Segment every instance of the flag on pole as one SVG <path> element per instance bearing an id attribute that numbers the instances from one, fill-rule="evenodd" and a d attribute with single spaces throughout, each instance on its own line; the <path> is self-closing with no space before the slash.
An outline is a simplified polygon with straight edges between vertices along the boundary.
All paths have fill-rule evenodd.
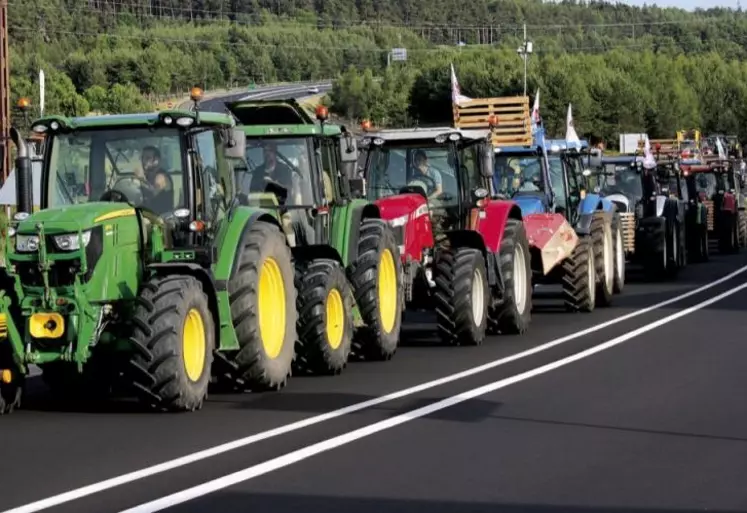
<path id="1" fill-rule="evenodd" d="M 569 102 L 567 113 L 567 119 L 566 134 L 565 138 L 567 142 L 580 143 L 580 140 L 575 129 L 573 119 L 572 110 L 572 106 Z"/>
<path id="2" fill-rule="evenodd" d="M 721 141 L 721 137 L 716 137 L 716 145 L 718 153 L 719 160 L 726 160 L 727 158 L 726 152 Z"/>
<path id="3" fill-rule="evenodd" d="M 44 112 L 45 104 L 45 76 L 44 71 L 40 69 L 39 74 L 40 102 L 39 100 L 40 110 L 40 117 L 42 117 Z"/>
<path id="4" fill-rule="evenodd" d="M 644 150 L 644 158 L 643 165 L 645 169 L 654 169 L 657 164 L 656 159 L 655 159 L 651 150 L 650 143 L 648 136 L 647 135 L 645 139 Z"/>
<path id="5" fill-rule="evenodd" d="M 460 87 L 456 76 L 454 67 L 452 62 L 451 67 L 451 77 L 452 99 L 452 104 L 459 104 L 471 100 L 471 98 L 462 95 L 460 91 Z"/>
<path id="6" fill-rule="evenodd" d="M 538 89 L 534 101 L 531 113 L 532 122 L 534 126 L 532 128 L 538 128 L 541 123 L 540 109 L 539 105 L 540 99 L 540 92 L 539 88 Z"/>

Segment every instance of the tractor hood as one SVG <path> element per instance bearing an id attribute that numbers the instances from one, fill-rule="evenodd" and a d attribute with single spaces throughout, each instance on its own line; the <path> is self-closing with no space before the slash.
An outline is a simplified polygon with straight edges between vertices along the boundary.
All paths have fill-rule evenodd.
<path id="1" fill-rule="evenodd" d="M 75 204 L 41 210 L 20 222 L 16 230 L 20 234 L 37 234 L 37 225 L 41 222 L 46 233 L 68 233 L 90 228 L 98 223 L 122 217 L 135 215 L 135 209 L 126 203 L 98 202 Z"/>
<path id="2" fill-rule="evenodd" d="M 537 195 L 517 195 L 511 199 L 518 204 L 521 210 L 523 216 L 534 214 L 545 213 L 546 210 L 541 196 Z"/>

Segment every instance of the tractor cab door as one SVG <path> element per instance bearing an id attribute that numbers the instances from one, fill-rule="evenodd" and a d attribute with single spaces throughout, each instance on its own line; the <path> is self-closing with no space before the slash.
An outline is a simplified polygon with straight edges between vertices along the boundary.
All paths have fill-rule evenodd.
<path id="1" fill-rule="evenodd" d="M 490 191 L 490 183 L 492 179 L 485 177 L 481 170 L 481 145 L 482 141 L 477 140 L 475 141 L 470 141 L 459 148 L 459 157 L 458 161 L 459 167 L 460 196 L 461 204 L 465 207 L 460 210 L 460 222 L 463 228 L 468 228 L 470 211 L 474 208 L 477 201 L 476 193 L 478 189 L 484 189 Z"/>
<path id="2" fill-rule="evenodd" d="M 578 221 L 579 215 L 579 208 L 584 192 L 580 179 L 583 171 L 580 158 L 574 158 L 569 155 L 560 158 L 550 159 L 550 173 L 552 188 L 555 197 L 556 205 L 555 209 L 556 213 L 562 213 L 572 226 Z"/>
<path id="3" fill-rule="evenodd" d="M 331 244 L 331 237 L 330 206 L 341 202 L 343 196 L 340 184 L 340 164 L 336 141 L 331 137 L 322 137 L 315 140 L 315 159 L 317 172 L 312 172 L 312 178 L 316 183 L 317 194 L 321 200 L 314 216 L 314 212 L 309 212 L 309 218 L 313 224 L 316 244 Z"/>

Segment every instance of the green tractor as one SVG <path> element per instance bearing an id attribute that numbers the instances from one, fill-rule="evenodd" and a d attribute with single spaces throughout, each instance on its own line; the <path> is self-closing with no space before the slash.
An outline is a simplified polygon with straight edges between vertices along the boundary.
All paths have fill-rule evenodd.
<path id="1" fill-rule="evenodd" d="M 313 115 L 294 100 L 250 100 L 229 103 L 225 106 L 237 119 L 246 136 L 246 165 L 236 170 L 238 198 L 244 204 L 275 212 L 292 252 L 296 274 L 299 320 L 294 370 L 304 373 L 336 373 L 343 369 L 350 357 L 369 360 L 389 360 L 397 350 L 404 299 L 401 261 L 393 230 L 382 218 L 378 206 L 364 199 L 352 199 L 351 187 L 362 188 L 362 181 L 355 178 L 358 155 L 355 138 L 342 126 L 327 123 L 327 109 L 321 105 Z M 333 307 L 331 300 L 344 299 L 342 323 L 345 329 L 332 338 L 320 323 L 325 317 L 319 313 Z"/>
<path id="2" fill-rule="evenodd" d="M 47 135 L 41 185 L 41 211 L 31 214 L 29 158 L 25 142 L 16 136 L 19 189 L 18 213 L 12 218 L 6 241 L 7 278 L 13 285 L 0 292 L 0 315 L 7 320 L 7 338 L 0 341 L 0 412 L 7 413 L 20 405 L 24 382 L 31 364 L 38 365 L 52 391 L 64 397 L 81 394 L 99 397 L 114 393 L 135 394 L 146 406 L 163 411 L 193 411 L 203 406 L 214 364 L 224 364 L 236 383 L 250 390 L 282 388 L 290 374 L 299 332 L 312 319 L 313 329 L 324 333 L 330 346 L 346 336 L 345 314 L 351 310 L 348 296 L 332 292 L 322 301 L 323 307 L 297 311 L 298 304 L 307 304 L 296 294 L 294 259 L 277 211 L 249 206 L 244 196 L 237 194 L 231 162 L 246 157 L 244 130 L 237 129 L 235 119 L 227 114 L 200 112 L 196 106 L 194 111 L 164 111 L 156 113 L 74 118 L 48 117 L 33 122 L 31 130 Z M 381 287 L 374 272 L 355 266 L 356 277 L 377 291 L 376 306 L 398 304 L 397 287 Z M 391 314 L 382 306 L 391 338 L 398 338 L 400 309 Z M 311 260 L 308 267 L 323 274 L 322 261 Z M 334 240 L 352 241 L 336 231 Z M 202 93 L 197 90 L 193 96 L 196 104 Z M 396 246 L 391 257 L 397 263 Z"/>

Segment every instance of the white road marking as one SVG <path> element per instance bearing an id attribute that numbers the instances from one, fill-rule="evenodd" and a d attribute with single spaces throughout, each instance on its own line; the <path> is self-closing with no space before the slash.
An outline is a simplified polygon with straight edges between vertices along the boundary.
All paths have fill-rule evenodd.
<path id="1" fill-rule="evenodd" d="M 300 449 L 245 469 L 134 507 L 119 513 L 149 513 L 163 510 L 252 479 L 361 439 L 489 393 L 549 372 L 609 349 L 717 302 L 747 288 L 747 281 L 735 288 L 681 311 L 607 341 L 602 344 L 511 377 L 499 380 L 445 399 L 424 407 L 372 424 Z"/>
<path id="2" fill-rule="evenodd" d="M 544 351 L 674 303 L 703 292 L 729 280 L 747 271 L 747 265 L 721 278 L 691 291 L 625 315 L 607 321 L 510 356 L 499 359 L 450 375 L 325 413 L 215 446 L 180 457 L 71 490 L 1 512 L 4 513 L 32 513 L 46 509 L 142 479 L 178 468 L 228 452 L 369 408 L 434 388 L 475 375 Z"/>

